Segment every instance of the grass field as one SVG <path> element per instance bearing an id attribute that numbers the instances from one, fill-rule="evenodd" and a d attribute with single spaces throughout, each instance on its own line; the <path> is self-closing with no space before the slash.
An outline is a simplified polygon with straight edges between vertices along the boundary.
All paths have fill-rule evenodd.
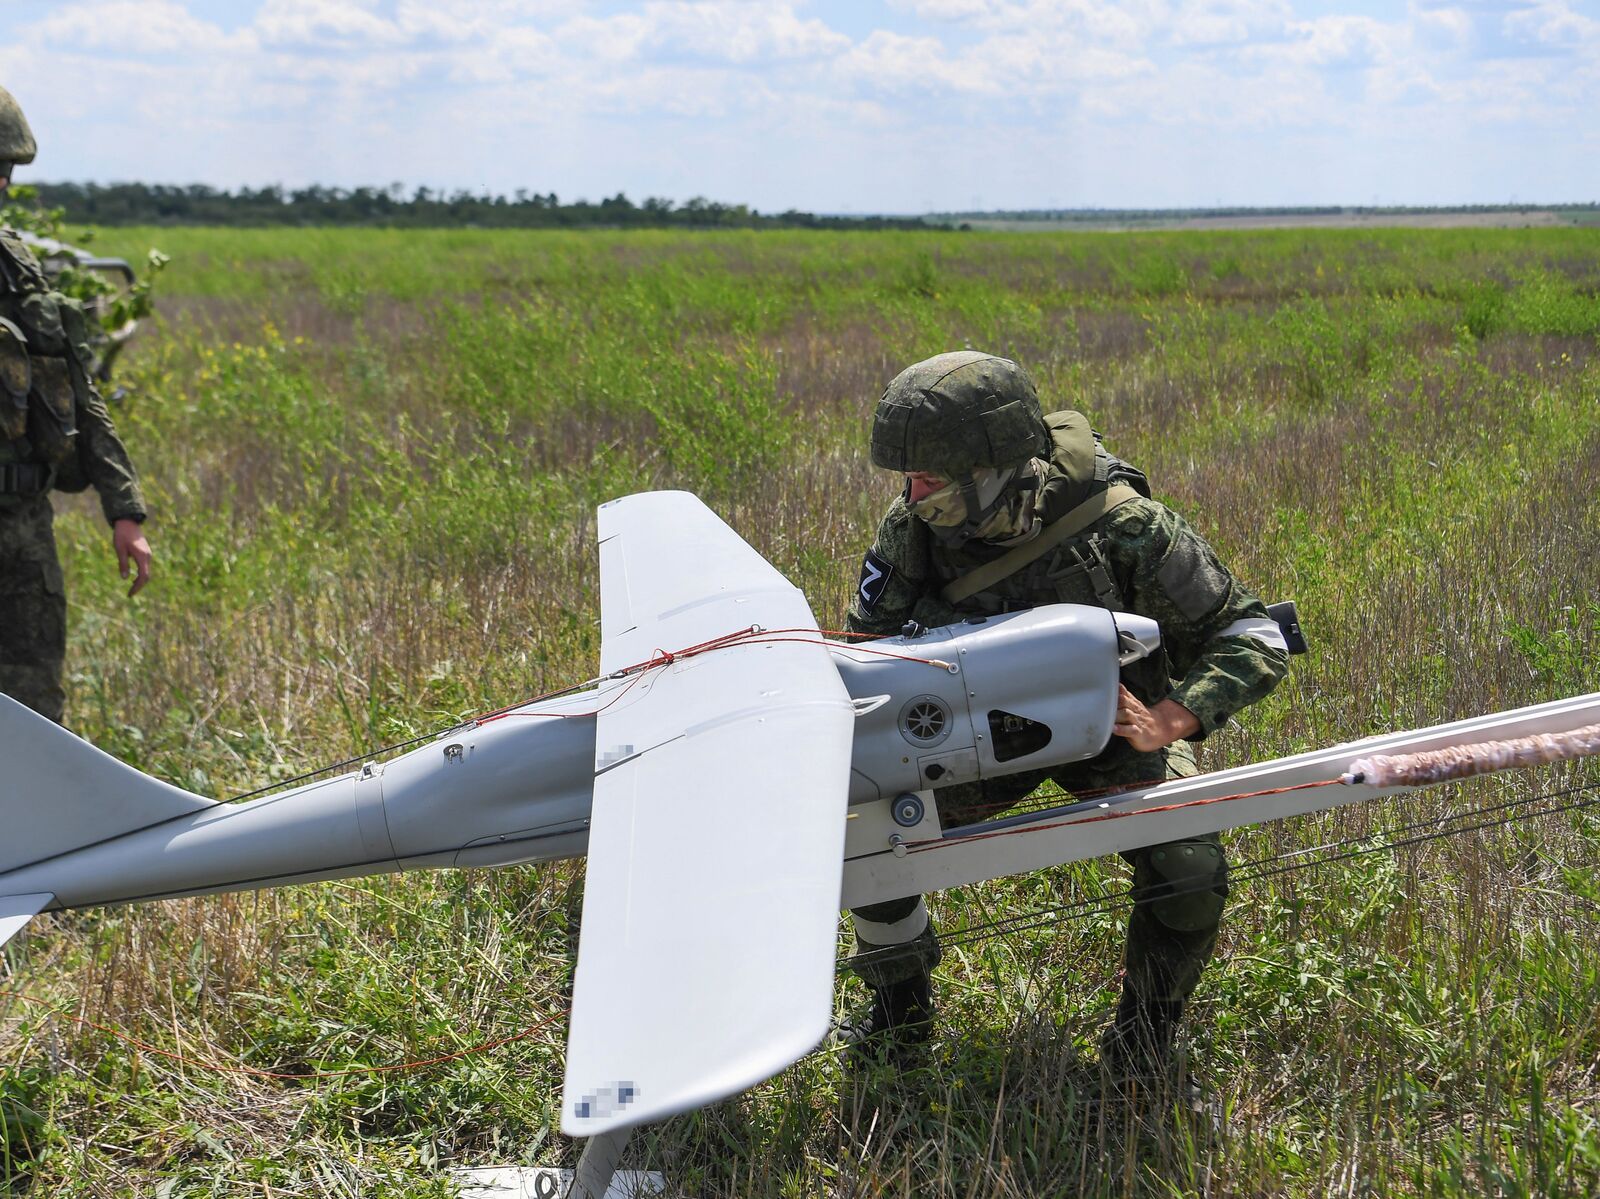
<path id="1" fill-rule="evenodd" d="M 955 214 L 945 221 L 953 227 L 962 223 L 984 232 L 1093 232 L 1158 231 L 1181 232 L 1309 229 L 1382 230 L 1405 229 L 1511 229 L 1592 226 L 1600 212 L 1592 208 L 1550 209 L 1479 209 L 1467 210 L 1347 210 L 1308 212 L 1190 213 L 1130 215 L 1110 213 L 1061 219 L 1050 213 L 1030 218 Z"/>
<path id="2" fill-rule="evenodd" d="M 968 344 L 1023 361 L 1051 407 L 1079 407 L 1263 596 L 1297 599 L 1313 648 L 1282 689 L 1202 750 L 1208 768 L 1600 687 L 1600 239 L 1587 230 L 1304 231 L 1124 235 L 593 234 L 166 230 L 108 231 L 96 249 L 137 256 L 153 241 L 172 255 L 156 321 L 122 368 L 137 389 L 117 417 L 147 481 L 156 579 L 129 604 L 90 497 L 59 497 L 59 535 L 71 593 L 70 722 L 96 744 L 154 774 L 220 798 L 590 675 L 598 647 L 593 505 L 620 493 L 667 485 L 693 489 L 805 590 L 824 627 L 837 627 L 877 518 L 897 486 L 864 456 L 870 404 L 901 365 Z M 1600 814 L 1590 808 L 1544 815 L 1240 884 L 1189 1022 L 1188 1053 L 1225 1120 L 1094 1101 L 1094 1041 L 1115 1000 L 1123 912 L 1115 906 L 951 949 L 941 972 L 942 1031 L 926 1058 L 903 1074 L 860 1069 L 823 1050 L 747 1096 L 650 1131 L 629 1152 L 692 1196 L 1592 1195 L 1600 1190 Z M 446 1165 L 571 1162 L 575 1148 L 554 1132 L 565 1024 L 434 1067 L 300 1083 L 240 1074 L 239 1066 L 296 1074 L 432 1058 L 514 1033 L 565 1008 L 583 870 L 569 866 L 375 879 L 43 919 L 6 953 L 0 1013 L 0 1179 L 32 1196 L 444 1196 Z M 1352 837 L 1373 846 L 1402 827 L 1600 782 L 1594 767 L 1491 779 L 1235 835 L 1236 863 Z M 1115 859 L 946 893 L 935 904 L 944 931 L 1121 889 L 1126 871 Z"/>

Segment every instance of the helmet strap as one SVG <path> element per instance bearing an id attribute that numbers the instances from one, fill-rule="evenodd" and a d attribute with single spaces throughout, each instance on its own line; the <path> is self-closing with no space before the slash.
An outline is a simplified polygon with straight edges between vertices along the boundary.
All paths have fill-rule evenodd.
<path id="1" fill-rule="evenodd" d="M 959 479 L 952 480 L 959 488 L 963 503 L 964 519 L 959 526 L 929 526 L 935 537 L 945 545 L 956 548 L 976 538 L 998 509 L 1019 490 L 1028 490 L 1037 485 L 1032 471 L 1014 467 L 1005 472 L 1011 476 L 1003 480 L 998 490 L 986 506 L 982 500 L 977 479 L 970 473 Z M 909 481 L 905 493 L 909 497 Z"/>
<path id="2" fill-rule="evenodd" d="M 959 528 L 953 531 L 963 543 L 976 536 L 979 529 L 988 518 L 989 512 L 982 509 L 976 479 L 969 473 L 961 482 L 961 492 L 965 509 L 965 520 Z"/>

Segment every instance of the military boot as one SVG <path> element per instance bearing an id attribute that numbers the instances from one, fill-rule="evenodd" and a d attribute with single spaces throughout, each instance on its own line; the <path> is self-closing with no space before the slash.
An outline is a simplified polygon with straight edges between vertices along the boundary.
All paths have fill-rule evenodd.
<path id="1" fill-rule="evenodd" d="M 1158 1000 L 1143 998 L 1124 988 L 1114 1019 L 1102 1036 L 1100 1046 L 1101 1062 L 1109 1073 L 1123 1077 L 1164 1075 L 1171 1070 L 1175 1037 L 1184 1007 L 1183 1000 Z"/>
<path id="2" fill-rule="evenodd" d="M 1104 1072 L 1100 1099 L 1121 1104 L 1135 1101 L 1148 1128 L 1164 1124 L 1176 1111 L 1186 1111 L 1190 1117 L 1208 1121 L 1220 1135 L 1225 1123 L 1222 1105 L 1209 1095 L 1206 1088 L 1174 1050 L 1176 1034 L 1184 1007 L 1184 1002 L 1142 999 L 1125 990 L 1113 1020 L 1101 1038 L 1100 1057 Z"/>
<path id="3" fill-rule="evenodd" d="M 840 1028 L 841 1038 L 853 1055 L 902 1054 L 926 1042 L 932 1034 L 935 1007 L 930 975 L 919 973 L 909 978 L 871 989 L 873 998 L 870 1010 L 863 1016 L 846 1021 Z"/>

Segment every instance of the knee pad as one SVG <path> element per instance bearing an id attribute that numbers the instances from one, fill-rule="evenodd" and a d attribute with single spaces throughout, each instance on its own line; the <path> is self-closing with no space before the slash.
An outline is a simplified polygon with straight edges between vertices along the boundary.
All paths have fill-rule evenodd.
<path id="1" fill-rule="evenodd" d="M 852 912 L 858 951 L 850 966 L 858 976 L 872 987 L 881 988 L 927 975 L 939 964 L 942 956 L 940 944 L 921 896 L 907 900 L 869 906 Z"/>
<path id="2" fill-rule="evenodd" d="M 930 917 L 923 898 L 919 896 L 903 901 L 894 901 L 851 911 L 854 930 L 859 942 L 869 947 L 880 948 L 909 944 L 923 937 L 930 926 Z"/>
<path id="3" fill-rule="evenodd" d="M 1151 914 L 1164 926 L 1175 932 L 1192 933 L 1215 928 L 1219 922 L 1228 890 L 1226 860 L 1220 845 L 1214 841 L 1197 839 L 1170 843 L 1147 849 L 1142 856 L 1139 884 L 1150 897 L 1143 900 Z"/>

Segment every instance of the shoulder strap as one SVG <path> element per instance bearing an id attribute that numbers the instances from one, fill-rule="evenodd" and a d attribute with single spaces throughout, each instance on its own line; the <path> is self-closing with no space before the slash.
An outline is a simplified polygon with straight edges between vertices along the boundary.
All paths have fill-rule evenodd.
<path id="1" fill-rule="evenodd" d="M 1062 542 L 1082 531 L 1113 509 L 1140 496 L 1133 487 L 1120 483 L 1114 483 L 1085 500 L 1056 520 L 1046 525 L 1037 537 L 1013 549 L 1001 557 L 954 579 L 941 590 L 941 597 L 948 603 L 958 603 L 994 585 L 1025 567 Z"/>

